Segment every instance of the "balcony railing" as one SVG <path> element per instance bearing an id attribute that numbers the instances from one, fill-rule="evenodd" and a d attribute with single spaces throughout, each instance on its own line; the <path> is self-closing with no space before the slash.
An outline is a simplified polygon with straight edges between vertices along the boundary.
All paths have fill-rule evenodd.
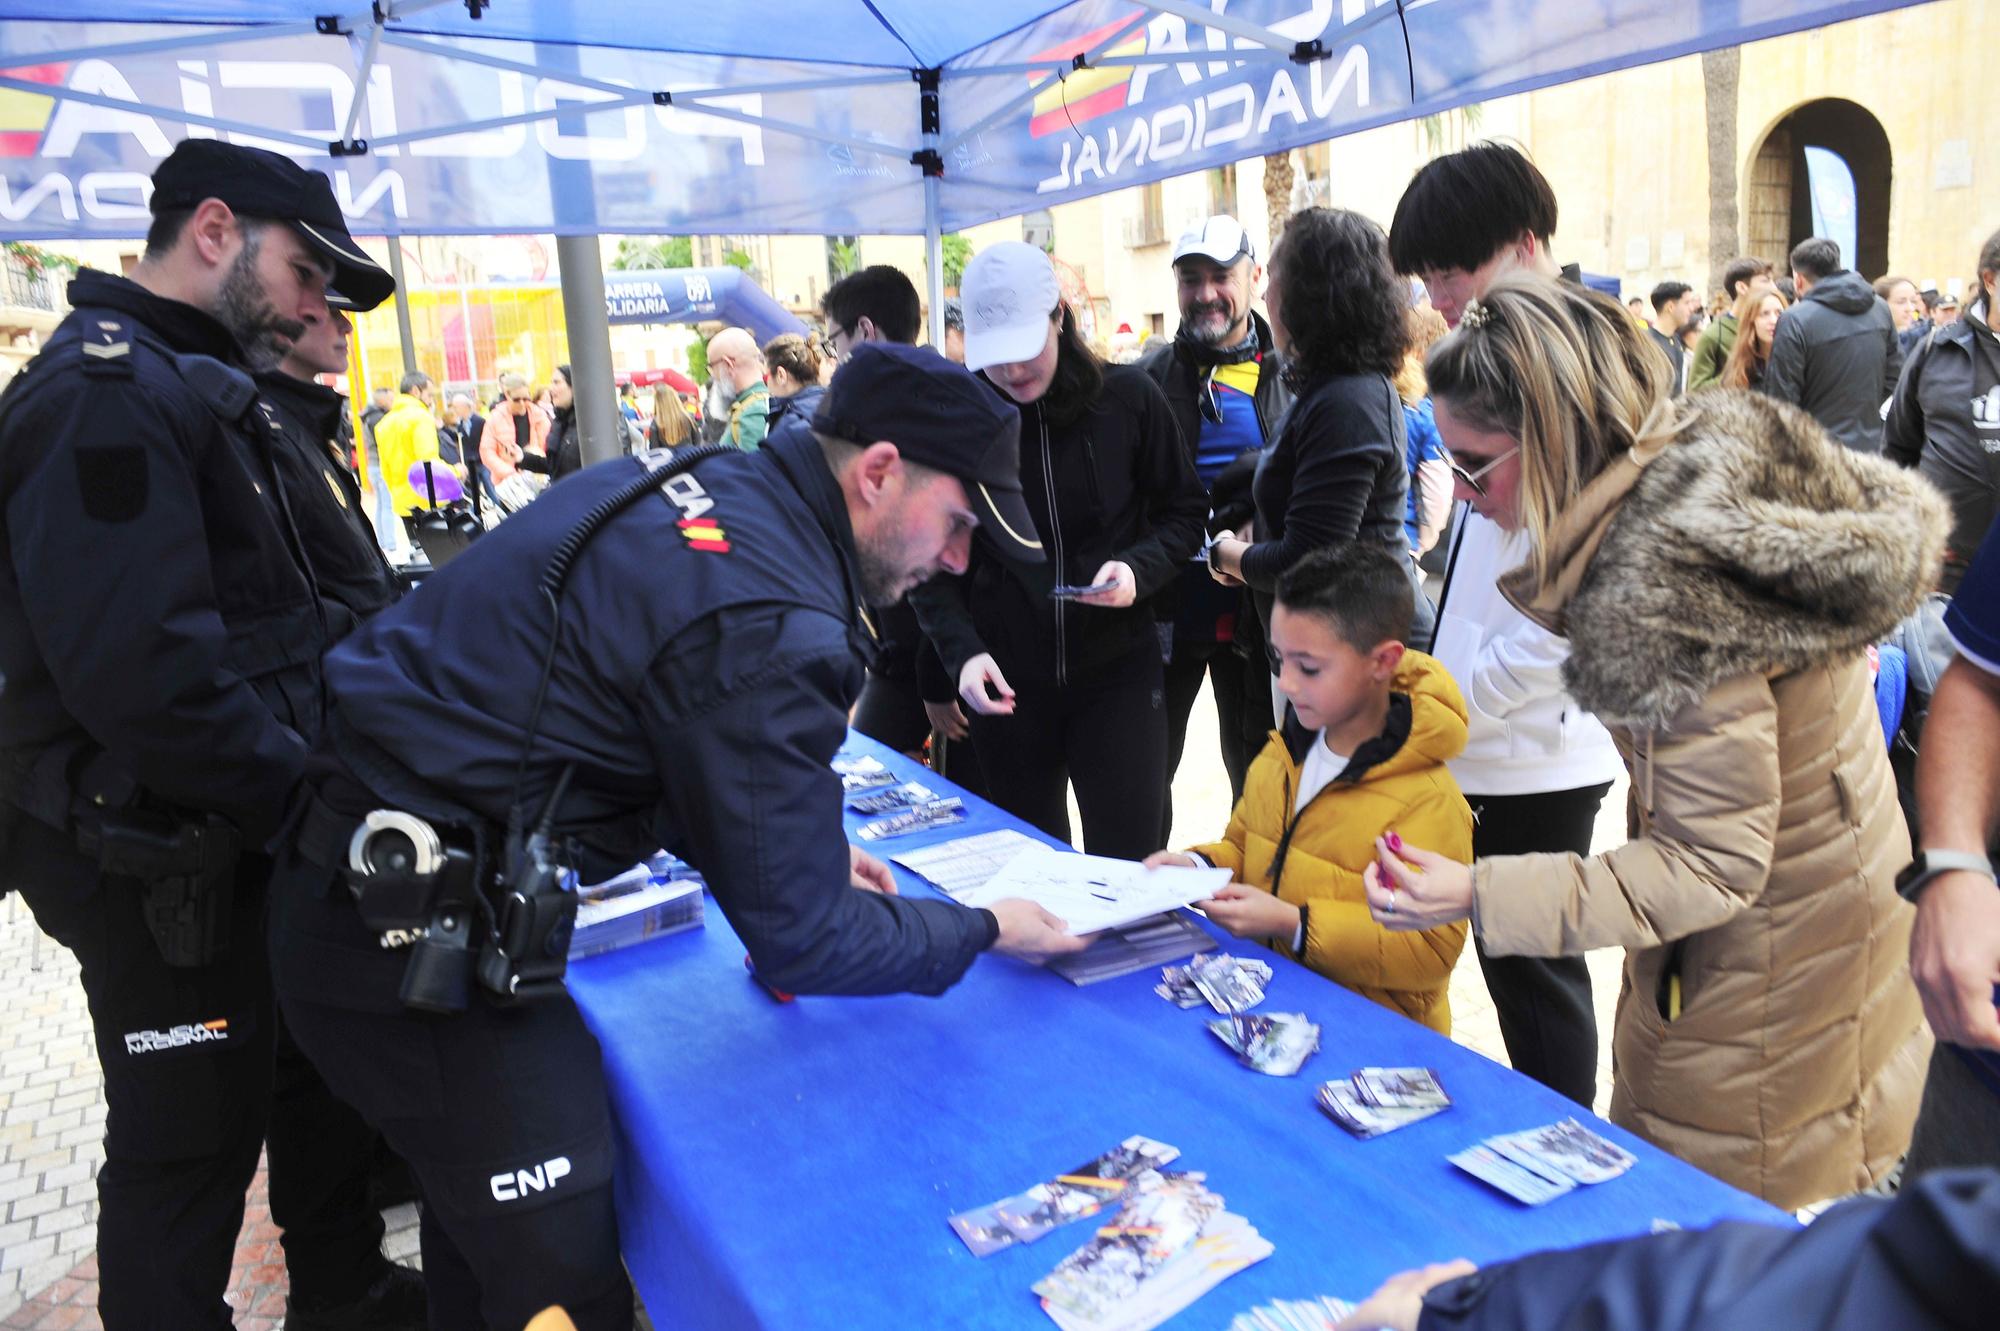
<path id="1" fill-rule="evenodd" d="M 0 305 L 38 310 L 56 314 L 67 313 L 68 307 L 65 293 L 68 275 L 59 269 L 47 267 L 35 269 L 17 254 L 0 254 Z"/>

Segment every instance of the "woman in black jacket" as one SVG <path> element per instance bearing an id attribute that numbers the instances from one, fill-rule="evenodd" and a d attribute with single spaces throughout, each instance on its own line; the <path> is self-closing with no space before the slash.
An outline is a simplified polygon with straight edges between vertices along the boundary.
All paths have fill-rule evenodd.
<path id="1" fill-rule="evenodd" d="M 581 436 L 577 429 L 572 374 L 570 366 L 566 364 L 557 367 L 548 389 L 552 410 L 552 420 L 546 446 L 551 481 L 558 480 L 581 469 Z"/>
<path id="2" fill-rule="evenodd" d="M 1255 542 L 1223 537 L 1211 549 L 1211 564 L 1222 577 L 1248 583 L 1267 628 L 1277 578 L 1311 550 L 1352 539 L 1378 540 L 1397 549 L 1407 564 L 1416 611 L 1411 646 L 1428 648 L 1434 615 L 1408 551 L 1405 529 L 1408 487 L 1404 414 L 1393 381 L 1407 347 L 1409 288 L 1391 268 L 1385 235 L 1375 223 L 1353 212 L 1314 207 L 1292 216 L 1270 258 L 1266 305 L 1274 339 L 1286 359 L 1285 376 L 1297 396 L 1273 444 L 1262 457 L 1252 489 L 1256 505 Z"/>
<path id="3" fill-rule="evenodd" d="M 1087 851 L 1136 859 L 1156 848 L 1164 809 L 1167 736 L 1161 647 L 1149 598 L 1171 582 L 1200 545 L 1207 500 L 1161 390 L 1137 367 L 1104 365 L 1089 349 L 1064 303 L 1048 255 L 1021 242 L 1004 242 L 976 255 L 963 274 L 966 362 L 1021 408 L 1021 481 L 1046 557 L 1037 565 L 1006 564 L 976 543 L 967 576 L 928 583 L 911 598 L 964 708 L 992 800 L 1055 837 L 1071 837 L 1065 788 L 1074 785 Z M 1081 585 L 1102 588 L 1087 594 L 1055 594 Z"/>

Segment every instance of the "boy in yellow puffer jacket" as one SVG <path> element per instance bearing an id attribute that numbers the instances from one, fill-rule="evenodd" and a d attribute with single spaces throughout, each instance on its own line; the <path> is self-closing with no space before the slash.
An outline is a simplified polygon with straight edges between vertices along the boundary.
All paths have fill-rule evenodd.
<path id="1" fill-rule="evenodd" d="M 1377 1003 L 1449 1035 L 1448 980 L 1468 933 L 1463 922 L 1421 932 L 1390 932 L 1371 918 L 1361 880 L 1377 838 L 1391 834 L 1470 862 L 1472 813 L 1444 764 L 1462 750 L 1467 739 L 1466 707 L 1454 682 L 1437 660 L 1404 647 L 1413 619 L 1411 584 L 1395 550 L 1375 542 L 1350 542 L 1307 554 L 1279 580 L 1269 633 L 1280 688 L 1293 712 L 1253 764 L 1223 840 L 1183 853 L 1157 852 L 1148 864 L 1209 864 L 1230 869 L 1236 881 L 1196 907 L 1237 937 L 1257 938 Z"/>

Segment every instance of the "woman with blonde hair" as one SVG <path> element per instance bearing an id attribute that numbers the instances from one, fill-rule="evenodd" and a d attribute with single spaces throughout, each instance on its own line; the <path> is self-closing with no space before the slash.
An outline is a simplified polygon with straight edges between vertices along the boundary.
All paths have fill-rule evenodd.
<path id="1" fill-rule="evenodd" d="M 1612 1120 L 1724 1180 L 1788 1208 L 1871 1185 L 1907 1147 L 1930 1043 L 1906 965 L 1910 917 L 1892 882 L 1911 855 L 1879 725 L 1866 650 L 1915 608 L 1935 576 L 1949 518 L 1928 482 L 1839 445 L 1807 415 L 1759 395 L 1719 390 L 1672 402 L 1665 363 L 1610 299 L 1545 279 L 1508 278 L 1488 290 L 1426 363 L 1440 429 L 1454 457 L 1460 494 L 1485 516 L 1528 537 L 1529 561 L 1501 581 L 1521 611 L 1572 643 L 1564 673 L 1570 695 L 1609 726 L 1631 776 L 1636 838 L 1601 855 L 1493 856 L 1468 865 L 1384 838 L 1366 878 L 1371 908 L 1389 928 L 1424 929 L 1467 917 L 1491 953 L 1557 957 L 1617 945 L 1628 950 L 1614 1036 Z"/>
<path id="2" fill-rule="evenodd" d="M 1716 381 L 1722 387 L 1761 390 L 1772 352 L 1777 324 L 1786 306 L 1785 298 L 1774 289 L 1750 288 L 1738 299 L 1734 312 L 1739 333 Z"/>
<path id="3" fill-rule="evenodd" d="M 663 383 L 655 386 L 652 417 L 647 432 L 647 440 L 650 447 L 672 449 L 695 441 L 696 429 L 681 401 L 679 393 L 670 385 Z"/>
<path id="4" fill-rule="evenodd" d="M 812 341 L 798 334 L 782 334 L 768 341 L 762 349 L 767 368 L 767 381 L 771 398 L 767 428 L 773 432 L 787 418 L 795 417 L 809 424 L 826 392 L 820 381 L 821 357 Z"/>

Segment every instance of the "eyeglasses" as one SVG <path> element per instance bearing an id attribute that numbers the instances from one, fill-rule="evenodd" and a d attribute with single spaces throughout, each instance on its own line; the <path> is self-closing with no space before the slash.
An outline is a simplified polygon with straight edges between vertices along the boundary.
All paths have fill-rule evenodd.
<path id="1" fill-rule="evenodd" d="M 1463 483 L 1477 495 L 1484 498 L 1488 493 L 1481 479 L 1512 458 L 1520 451 L 1520 445 L 1516 446 L 1487 462 L 1476 471 L 1468 472 L 1454 460 L 1447 460 L 1452 473 L 1457 480 Z"/>

